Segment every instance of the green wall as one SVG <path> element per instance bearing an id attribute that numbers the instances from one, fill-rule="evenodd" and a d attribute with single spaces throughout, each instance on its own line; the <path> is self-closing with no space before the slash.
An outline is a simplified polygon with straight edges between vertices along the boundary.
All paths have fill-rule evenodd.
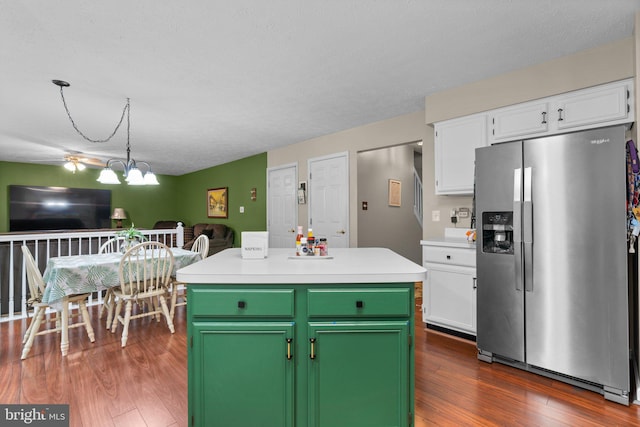
<path id="1" fill-rule="evenodd" d="M 9 227 L 8 185 L 28 185 L 112 189 L 111 207 L 124 207 L 128 217 L 124 223 L 124 227 L 134 223 L 136 227 L 149 228 L 158 220 L 182 220 L 187 226 L 198 222 L 215 223 L 224 223 L 233 228 L 236 233 L 236 246 L 238 245 L 240 232 L 247 230 L 266 230 L 266 174 L 267 154 L 263 153 L 255 156 L 181 176 L 158 175 L 160 186 L 103 185 L 96 181 L 100 170 L 91 168 L 72 174 L 61 166 L 41 165 L 0 161 L 0 232 L 7 232 Z M 207 218 L 206 207 L 206 189 L 218 187 L 229 187 L 229 215 L 228 219 Z M 250 201 L 250 190 L 255 187 L 257 191 L 257 201 Z M 239 213 L 239 206 L 244 206 L 245 214 Z"/>
<path id="2" fill-rule="evenodd" d="M 180 218 L 188 225 L 192 225 L 196 223 L 223 223 L 235 230 L 235 247 L 240 245 L 240 231 L 266 231 L 266 180 L 267 154 L 263 153 L 258 155 L 188 174 L 178 177 L 180 190 L 177 200 L 181 203 L 181 208 L 178 212 Z M 206 209 L 207 203 L 207 189 L 228 187 L 228 218 L 208 218 Z M 251 200 L 251 188 L 256 188 L 256 201 Z M 241 206 L 244 207 L 244 213 L 239 212 Z"/>

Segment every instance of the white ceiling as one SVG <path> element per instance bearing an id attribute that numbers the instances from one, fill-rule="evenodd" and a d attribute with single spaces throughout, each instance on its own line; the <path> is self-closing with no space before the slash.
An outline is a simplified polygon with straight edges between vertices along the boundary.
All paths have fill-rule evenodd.
<path id="1" fill-rule="evenodd" d="M 214 166 L 308 139 L 423 109 L 425 95 L 632 36 L 635 12 L 640 10 L 640 0 L 315 0 L 115 0 L 96 2 L 77 0 L 0 0 L 0 71 L 3 83 L 0 93 L 0 160 L 59 164 L 65 152 L 77 151 L 99 158 L 125 157 L 126 135 L 124 126 L 109 143 L 87 143 L 74 131 L 62 105 L 59 89 L 50 82 L 56 78 L 72 83 L 64 92 L 71 113 L 80 130 L 95 140 L 107 137 L 117 124 L 128 96 L 131 100 L 131 157 L 150 163 L 156 173 L 178 175 Z"/>

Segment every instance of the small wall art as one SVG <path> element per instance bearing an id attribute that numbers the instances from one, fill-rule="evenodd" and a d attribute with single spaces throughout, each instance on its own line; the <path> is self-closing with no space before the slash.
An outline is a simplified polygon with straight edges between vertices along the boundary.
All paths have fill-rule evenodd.
<path id="1" fill-rule="evenodd" d="M 392 206 L 401 207 L 401 181 L 392 179 L 389 179 L 388 186 L 388 205 Z"/>
<path id="2" fill-rule="evenodd" d="M 228 187 L 220 187 L 220 188 L 207 189 L 207 216 L 210 218 L 228 218 Z"/>

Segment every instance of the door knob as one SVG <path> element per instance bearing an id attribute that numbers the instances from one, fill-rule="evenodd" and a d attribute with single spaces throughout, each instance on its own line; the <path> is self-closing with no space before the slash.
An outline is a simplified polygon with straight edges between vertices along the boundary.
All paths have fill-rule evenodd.
<path id="1" fill-rule="evenodd" d="M 336 232 L 339 234 L 344 234 L 347 232 L 345 230 L 341 230 Z"/>
<path id="2" fill-rule="evenodd" d="M 296 231 L 294 229 L 290 229 L 289 231 L 288 229 L 288 232 L 293 233 Z"/>

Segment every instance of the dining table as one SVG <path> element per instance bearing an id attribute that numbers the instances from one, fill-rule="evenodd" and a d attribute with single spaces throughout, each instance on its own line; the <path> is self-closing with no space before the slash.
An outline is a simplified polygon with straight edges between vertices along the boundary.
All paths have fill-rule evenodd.
<path id="1" fill-rule="evenodd" d="M 57 310 L 61 309 L 64 296 L 96 292 L 120 285 L 119 268 L 123 254 L 118 252 L 108 253 L 51 257 L 48 261 L 43 277 L 45 285 L 42 301 Z M 175 277 L 176 270 L 202 260 L 200 253 L 178 248 L 170 248 L 174 258 L 172 277 Z"/>

